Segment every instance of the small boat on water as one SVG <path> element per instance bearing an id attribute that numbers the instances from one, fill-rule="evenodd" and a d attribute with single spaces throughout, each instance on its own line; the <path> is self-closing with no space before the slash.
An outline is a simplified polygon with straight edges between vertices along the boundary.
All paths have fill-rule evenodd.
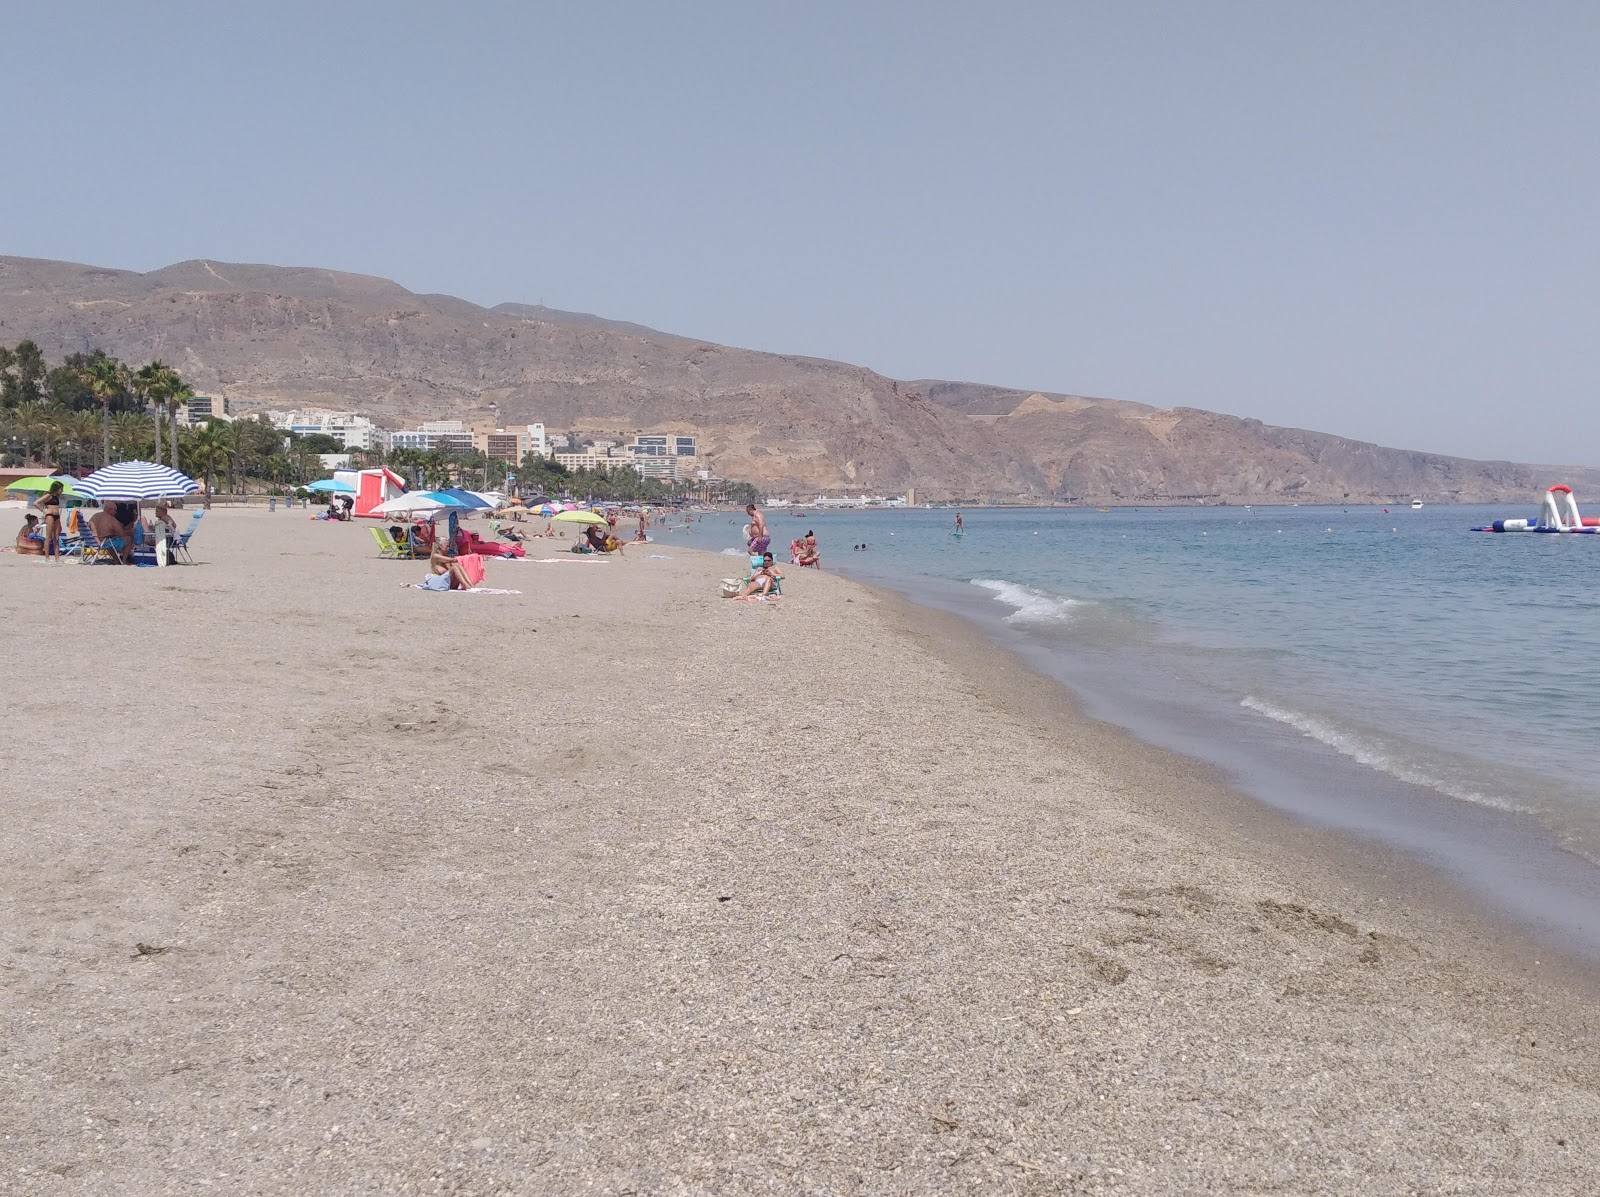
<path id="1" fill-rule="evenodd" d="M 1424 505 L 1421 500 L 1413 500 L 1410 506 L 1412 510 L 1418 510 L 1422 509 Z"/>

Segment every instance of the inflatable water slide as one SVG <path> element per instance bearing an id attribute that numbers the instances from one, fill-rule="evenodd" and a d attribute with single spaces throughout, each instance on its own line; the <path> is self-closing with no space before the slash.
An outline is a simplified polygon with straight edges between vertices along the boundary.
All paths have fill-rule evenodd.
<path id="1" fill-rule="evenodd" d="M 1571 487 L 1562 483 L 1550 487 L 1544 496 L 1540 512 L 1535 519 L 1510 519 L 1496 520 L 1491 524 L 1473 528 L 1472 531 L 1501 533 L 1518 532 L 1600 534 L 1600 518 L 1581 516 Z"/>

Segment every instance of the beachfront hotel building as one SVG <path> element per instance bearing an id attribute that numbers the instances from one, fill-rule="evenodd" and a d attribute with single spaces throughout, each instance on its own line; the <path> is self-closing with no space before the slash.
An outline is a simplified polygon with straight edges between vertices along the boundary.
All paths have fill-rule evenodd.
<path id="1" fill-rule="evenodd" d="M 697 438 L 691 435 L 670 433 L 638 434 L 625 444 L 602 439 L 582 448 L 572 444 L 573 434 L 568 435 L 566 448 L 559 448 L 553 453 L 554 460 L 572 470 L 631 468 L 641 476 L 671 481 L 692 477 L 702 463 Z"/>
<path id="2" fill-rule="evenodd" d="M 300 435 L 322 434 L 332 436 L 348 451 L 381 449 L 386 447 L 386 438 L 382 430 L 368 417 L 349 411 L 342 412 L 315 410 L 297 411 L 269 410 L 266 415 L 274 427 Z"/>
<path id="3" fill-rule="evenodd" d="M 557 450 L 552 454 L 554 461 L 570 470 L 608 470 L 632 466 L 631 460 L 620 456 L 613 456 L 611 447 L 591 446 L 581 449 L 565 449 Z"/>
<path id="4" fill-rule="evenodd" d="M 543 457 L 549 456 L 549 444 L 542 422 L 505 428 L 480 428 L 474 430 L 473 447 L 490 459 L 520 463 L 524 457 L 533 454 Z"/>
<path id="5" fill-rule="evenodd" d="M 394 431 L 389 436 L 390 447 L 396 449 L 409 449 L 447 453 L 469 452 L 474 449 L 474 433 L 460 420 L 439 420 L 424 422 L 417 429 Z"/>

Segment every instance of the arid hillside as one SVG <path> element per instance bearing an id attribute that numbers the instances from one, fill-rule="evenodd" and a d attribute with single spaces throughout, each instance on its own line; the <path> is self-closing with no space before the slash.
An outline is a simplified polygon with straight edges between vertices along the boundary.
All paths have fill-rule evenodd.
<path id="1" fill-rule="evenodd" d="M 145 274 L 51 261 L 0 257 L 0 344 L 31 338 L 51 357 L 98 346 L 129 360 L 165 359 L 203 392 L 226 395 L 238 406 L 316 406 L 365 410 L 387 425 L 449 416 L 506 423 L 540 419 L 554 429 L 617 434 L 673 429 L 698 432 L 716 473 L 782 491 L 897 492 L 914 485 L 922 496 L 1087 501 L 1353 501 L 1417 495 L 1430 501 L 1525 498 L 1555 479 L 1546 469 L 1401 451 L 1184 408 L 1160 410 L 1115 400 L 1029 393 L 965 383 L 899 382 L 845 363 L 736 349 L 603 318 L 511 303 L 489 309 L 449 296 L 415 294 L 388 280 L 315 269 L 189 261 Z M 1600 471 L 1569 472 L 1571 480 L 1600 490 Z"/>

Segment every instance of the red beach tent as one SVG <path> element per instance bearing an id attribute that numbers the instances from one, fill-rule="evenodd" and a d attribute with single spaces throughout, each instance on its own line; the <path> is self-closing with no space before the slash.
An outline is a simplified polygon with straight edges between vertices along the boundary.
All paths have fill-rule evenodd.
<path id="1" fill-rule="evenodd" d="M 353 487 L 355 500 L 353 511 L 354 516 L 369 516 L 375 507 L 405 492 L 406 486 L 403 478 L 386 468 L 378 468 L 355 471 L 335 471 L 334 480 L 345 482 Z"/>

